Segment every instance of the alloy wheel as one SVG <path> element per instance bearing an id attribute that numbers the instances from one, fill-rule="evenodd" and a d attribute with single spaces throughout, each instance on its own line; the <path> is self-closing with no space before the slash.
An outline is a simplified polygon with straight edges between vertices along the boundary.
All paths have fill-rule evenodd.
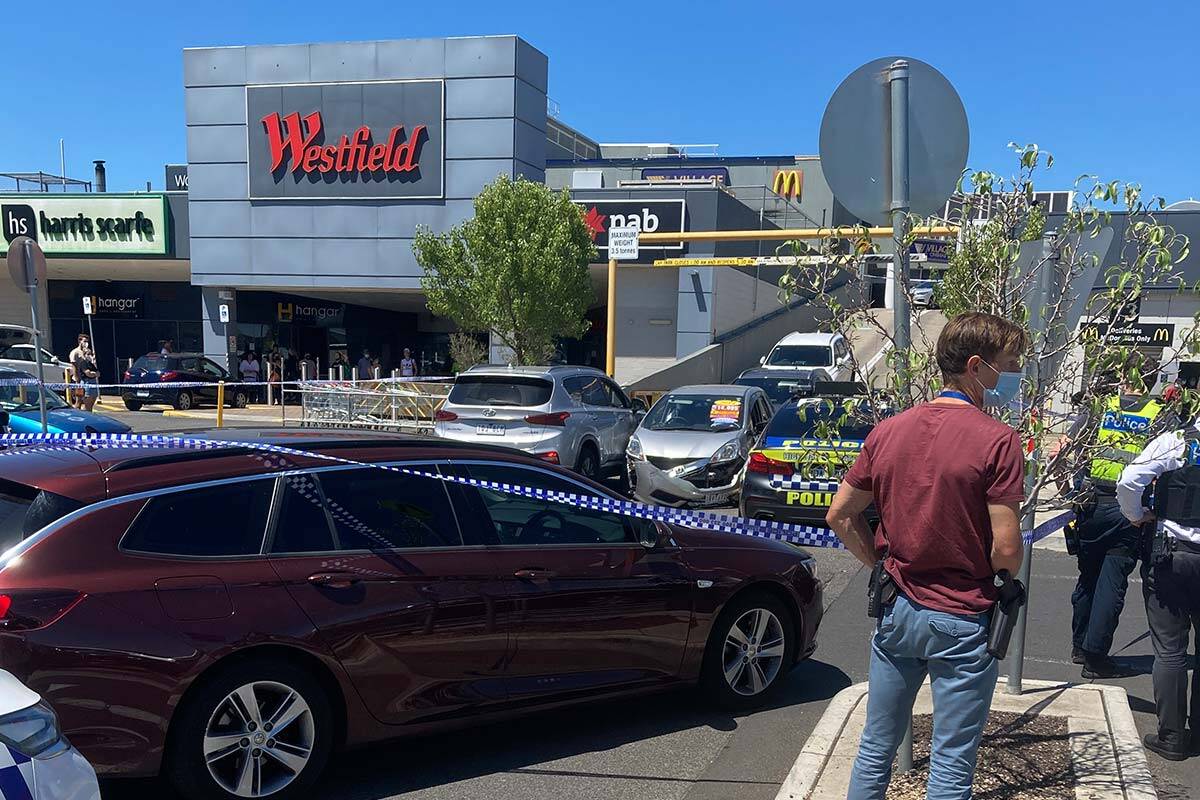
<path id="1" fill-rule="evenodd" d="M 724 643 L 722 665 L 726 683 L 737 694 L 748 697 L 758 695 L 771 686 L 781 670 L 786 650 L 786 643 L 783 627 L 776 615 L 766 608 L 752 608 L 743 613 L 730 628 Z"/>
<path id="2" fill-rule="evenodd" d="M 259 681 L 245 684 L 228 694 L 218 705 L 210 717 L 203 741 L 203 755 L 210 775 L 217 784 L 234 796 L 250 798 L 265 797 L 286 788 L 300 775 L 309 762 L 317 738 L 313 713 L 303 696 L 287 685 L 271 681 Z"/>

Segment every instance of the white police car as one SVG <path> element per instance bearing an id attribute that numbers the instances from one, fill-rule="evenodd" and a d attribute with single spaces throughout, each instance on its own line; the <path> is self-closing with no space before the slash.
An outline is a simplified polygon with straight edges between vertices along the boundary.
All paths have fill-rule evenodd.
<path id="1" fill-rule="evenodd" d="M 25 686 L 8 672 L 0 669 L 0 800 L 99 800 L 100 794 L 94 769 L 62 734 L 55 714 L 39 695 Z"/>

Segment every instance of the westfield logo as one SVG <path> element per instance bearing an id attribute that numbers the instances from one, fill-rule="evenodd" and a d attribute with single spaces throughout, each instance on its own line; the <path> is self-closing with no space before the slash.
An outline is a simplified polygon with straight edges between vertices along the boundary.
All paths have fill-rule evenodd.
<path id="1" fill-rule="evenodd" d="M 428 137 L 426 125 L 416 125 L 406 137 L 404 126 L 392 126 L 386 144 L 374 143 L 370 127 L 362 125 L 350 135 L 341 135 L 336 144 L 327 144 L 321 112 L 317 111 L 302 117 L 297 111 L 286 115 L 272 113 L 262 117 L 270 152 L 270 173 L 282 169 L 287 158 L 287 171 L 294 173 L 409 173 L 419 168 L 421 145 Z"/>

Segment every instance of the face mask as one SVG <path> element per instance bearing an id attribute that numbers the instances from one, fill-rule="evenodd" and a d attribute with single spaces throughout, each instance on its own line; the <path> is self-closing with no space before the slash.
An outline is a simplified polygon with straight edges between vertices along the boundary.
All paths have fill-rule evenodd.
<path id="1" fill-rule="evenodd" d="M 1023 375 L 1018 372 L 1001 372 L 989 363 L 983 362 L 999 375 L 995 388 L 980 387 L 984 389 L 984 405 L 992 407 L 1006 407 L 1018 396 Z"/>

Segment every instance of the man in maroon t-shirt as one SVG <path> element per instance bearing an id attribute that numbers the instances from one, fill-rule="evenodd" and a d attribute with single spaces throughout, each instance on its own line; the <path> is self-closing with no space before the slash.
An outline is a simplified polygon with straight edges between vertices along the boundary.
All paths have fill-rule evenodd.
<path id="1" fill-rule="evenodd" d="M 986 651 L 989 614 L 997 598 L 993 575 L 1003 569 L 1015 575 L 1023 558 L 1018 509 L 1023 496 L 1023 452 L 1017 432 L 980 409 L 1006 405 L 1020 389 L 1020 359 L 1027 341 L 1021 328 L 997 316 L 972 312 L 951 319 L 938 339 L 936 354 L 946 387 L 939 397 L 884 421 L 870 434 L 832 503 L 826 519 L 850 552 L 869 567 L 881 558 L 899 590 L 895 602 L 884 609 L 873 638 L 867 718 L 848 793 L 849 800 L 883 799 L 890 777 L 893 758 L 910 719 L 913 701 L 928 673 L 935 707 L 927 798 L 970 798 L 977 751 L 998 674 L 997 660 Z M 873 534 L 862 514 L 873 501 L 881 521 Z"/>

